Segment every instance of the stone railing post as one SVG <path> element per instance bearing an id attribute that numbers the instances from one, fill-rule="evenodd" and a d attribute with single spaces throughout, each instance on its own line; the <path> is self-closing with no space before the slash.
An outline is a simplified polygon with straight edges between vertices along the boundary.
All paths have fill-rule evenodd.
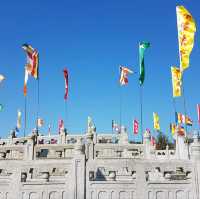
<path id="1" fill-rule="evenodd" d="M 24 159 L 27 160 L 33 160 L 34 156 L 34 142 L 32 138 L 30 137 L 28 137 L 27 140 L 27 142 L 25 146 Z"/>

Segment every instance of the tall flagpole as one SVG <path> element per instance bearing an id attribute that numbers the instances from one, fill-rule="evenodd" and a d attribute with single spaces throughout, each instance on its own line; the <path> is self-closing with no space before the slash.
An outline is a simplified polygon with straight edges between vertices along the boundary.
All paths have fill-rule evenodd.
<path id="1" fill-rule="evenodd" d="M 66 129 L 67 129 L 68 123 L 68 111 L 67 102 L 64 98 L 65 110 L 65 117 L 66 123 L 65 121 L 66 125 Z"/>
<path id="2" fill-rule="evenodd" d="M 39 90 L 40 86 L 39 76 L 38 75 L 37 83 L 37 106 L 36 121 L 36 130 L 38 134 L 38 123 L 39 115 L 40 101 L 40 88 Z M 38 69 L 38 73 L 39 75 L 39 67 Z"/>
<path id="3" fill-rule="evenodd" d="M 140 128 L 142 140 L 142 144 L 143 142 L 143 97 L 142 93 L 143 95 L 142 90 L 142 86 L 141 84 L 139 90 L 140 88 L 140 124 L 141 122 Z"/>
<path id="4" fill-rule="evenodd" d="M 184 112 L 185 118 L 185 122 L 184 120 L 185 124 L 185 128 L 187 134 L 187 125 L 186 121 L 187 113 L 186 104 L 186 100 L 184 91 L 184 87 L 183 74 L 182 75 L 182 86 L 183 100 Z M 186 138 L 186 133 L 185 136 Z"/>
<path id="5" fill-rule="evenodd" d="M 24 138 L 26 134 L 27 122 L 27 98 L 28 97 L 24 96 L 25 97 L 24 102 L 24 113 L 25 111 L 24 115 L 25 113 L 24 118 Z"/>
<path id="6" fill-rule="evenodd" d="M 119 84 L 120 88 L 119 87 L 120 91 L 120 114 L 119 112 L 120 116 L 120 132 L 121 132 L 122 118 L 122 89 L 120 85 Z"/>

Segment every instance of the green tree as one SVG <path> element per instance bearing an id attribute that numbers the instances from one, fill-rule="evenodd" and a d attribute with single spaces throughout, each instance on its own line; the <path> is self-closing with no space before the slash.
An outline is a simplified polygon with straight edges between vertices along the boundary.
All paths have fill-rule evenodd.
<path id="1" fill-rule="evenodd" d="M 169 149 L 173 149 L 175 148 L 175 144 L 170 142 L 166 135 L 161 132 L 160 131 L 157 137 L 156 144 L 156 149 L 159 150 L 165 150 L 167 145 L 169 146 Z"/>

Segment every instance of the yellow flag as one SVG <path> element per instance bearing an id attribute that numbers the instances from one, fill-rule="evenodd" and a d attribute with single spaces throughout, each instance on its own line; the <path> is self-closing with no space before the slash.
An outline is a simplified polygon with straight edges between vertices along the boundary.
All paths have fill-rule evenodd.
<path id="1" fill-rule="evenodd" d="M 170 128 L 172 136 L 175 134 L 176 126 L 176 124 L 172 123 L 170 123 Z"/>
<path id="2" fill-rule="evenodd" d="M 185 70 L 188 66 L 189 68 L 189 60 L 190 54 L 193 48 L 194 42 L 194 35 L 196 31 L 196 27 L 195 22 L 192 16 L 188 11 L 188 10 L 183 7 L 185 6 L 178 6 L 176 7 L 177 21 L 178 35 L 179 47 L 180 63 L 180 67 L 181 71 Z"/>
<path id="3" fill-rule="evenodd" d="M 173 93 L 173 97 L 177 97 L 181 96 L 181 92 L 182 78 L 182 74 L 179 68 L 173 67 L 171 67 L 172 81 Z"/>
<path id="4" fill-rule="evenodd" d="M 153 112 L 153 119 L 154 125 L 154 129 L 159 130 L 160 130 L 159 119 L 159 117 L 157 113 Z"/>

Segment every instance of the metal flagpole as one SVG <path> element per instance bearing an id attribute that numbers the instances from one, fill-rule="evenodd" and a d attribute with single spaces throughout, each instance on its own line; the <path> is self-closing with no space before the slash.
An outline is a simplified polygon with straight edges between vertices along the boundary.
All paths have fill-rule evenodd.
<path id="1" fill-rule="evenodd" d="M 27 125 L 26 127 L 27 119 L 27 98 L 25 95 L 24 104 L 24 113 L 25 111 L 24 120 L 24 138 L 26 134 L 26 129 Z"/>
<path id="2" fill-rule="evenodd" d="M 121 132 L 122 118 L 122 89 L 120 85 L 120 132 Z"/>
<path id="3" fill-rule="evenodd" d="M 183 99 L 184 113 L 185 117 L 184 115 L 185 119 L 184 117 L 185 121 L 184 120 L 185 124 L 185 132 L 186 130 L 185 136 L 186 138 L 187 128 L 186 118 L 187 116 L 186 103 L 185 95 L 184 90 L 184 86 L 183 81 L 184 83 L 183 78 L 183 74 L 182 76 L 182 89 Z"/>
<path id="4" fill-rule="evenodd" d="M 67 101 L 66 103 L 64 99 L 65 107 L 65 114 L 66 124 L 66 128 L 67 130 L 68 121 L 68 117 L 67 110 L 68 112 Z"/>
<path id="5" fill-rule="evenodd" d="M 143 142 L 143 102 L 142 104 L 143 100 L 143 96 L 142 93 L 143 95 L 142 91 L 142 87 L 140 84 L 140 124 L 141 122 L 140 128 L 142 140 L 142 144 Z"/>
<path id="6" fill-rule="evenodd" d="M 38 134 L 38 123 L 39 115 L 40 101 L 40 89 L 39 91 L 40 85 L 39 78 L 38 76 L 37 83 L 37 106 L 36 121 L 36 130 Z M 39 70 L 39 68 L 37 69 Z M 39 73 L 39 71 L 37 72 Z"/>
<path id="7" fill-rule="evenodd" d="M 183 97 L 184 109 L 185 119 L 184 117 L 185 121 L 184 120 L 185 124 L 185 137 L 186 139 L 187 137 L 186 133 L 187 135 L 187 125 L 186 121 L 187 113 L 186 106 L 186 102 L 184 90 L 183 78 L 183 74 L 182 76 L 182 86 L 183 84 L 182 89 Z M 190 160 L 189 146 L 189 144 L 188 139 L 187 139 L 187 143 L 188 157 Z"/>

